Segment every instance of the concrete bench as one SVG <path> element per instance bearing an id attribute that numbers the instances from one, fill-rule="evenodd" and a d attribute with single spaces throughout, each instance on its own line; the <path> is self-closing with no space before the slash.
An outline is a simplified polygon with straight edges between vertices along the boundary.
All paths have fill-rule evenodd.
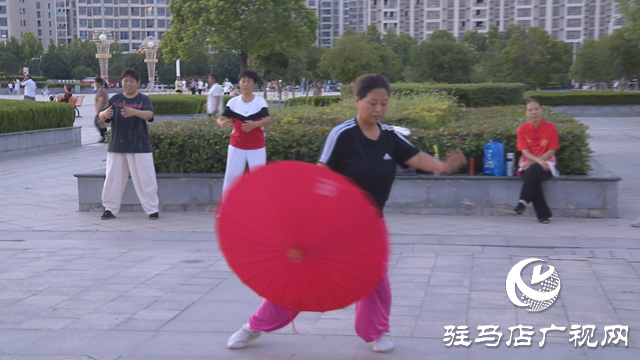
<path id="1" fill-rule="evenodd" d="M 397 176 L 384 212 L 392 213 L 438 215 L 513 215 L 512 208 L 516 204 L 522 183 L 519 177 L 498 177 L 457 175 L 451 176 L 414 175 L 410 176 Z M 587 176 L 560 176 L 545 183 L 546 197 L 555 217 L 614 218 L 618 216 L 617 207 L 618 182 L 622 179 L 604 170 L 595 170 Z M 162 212 L 183 211 L 213 211 L 220 198 L 224 174 L 165 174 L 161 173 L 157 175 L 159 191 L 160 207 Z M 104 179 L 104 170 L 74 175 L 78 179 L 79 211 L 103 211 L 101 196 Z M 130 180 L 123 196 L 122 211 L 142 211 L 141 207 Z M 534 216 L 533 210 L 530 205 L 524 215 Z"/>

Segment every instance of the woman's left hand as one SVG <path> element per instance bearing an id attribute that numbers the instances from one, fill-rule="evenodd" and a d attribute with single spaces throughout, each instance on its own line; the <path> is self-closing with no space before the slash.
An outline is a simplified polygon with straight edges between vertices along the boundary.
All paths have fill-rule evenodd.
<path id="1" fill-rule="evenodd" d="M 252 121 L 245 121 L 245 122 L 241 127 L 243 131 L 248 132 L 258 127 L 259 126 L 256 122 Z"/>
<path id="2" fill-rule="evenodd" d="M 467 163 L 466 158 L 463 153 L 458 151 L 448 153 L 444 163 L 445 169 L 444 173 L 452 173 L 454 172 Z"/>
<path id="3" fill-rule="evenodd" d="M 122 116 L 125 118 L 131 117 L 136 115 L 136 111 L 138 110 L 128 107 L 124 107 L 121 111 Z"/>

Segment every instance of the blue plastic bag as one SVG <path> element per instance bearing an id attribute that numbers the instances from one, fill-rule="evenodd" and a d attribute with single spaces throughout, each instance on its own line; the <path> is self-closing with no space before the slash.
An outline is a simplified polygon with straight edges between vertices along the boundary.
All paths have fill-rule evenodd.
<path id="1" fill-rule="evenodd" d="M 495 141 L 485 144 L 484 153 L 483 170 L 483 174 L 487 175 L 496 176 L 505 176 L 506 174 L 504 155 L 504 146 L 501 141 Z"/>

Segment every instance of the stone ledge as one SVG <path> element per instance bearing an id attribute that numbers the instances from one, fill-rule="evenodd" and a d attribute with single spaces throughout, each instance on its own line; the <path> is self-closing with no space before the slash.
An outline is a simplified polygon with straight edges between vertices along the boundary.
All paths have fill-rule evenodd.
<path id="1" fill-rule="evenodd" d="M 81 146 L 81 127 L 65 127 L 63 128 L 46 129 L 11 133 L 0 134 L 0 157 L 3 157 L 16 155 L 43 151 L 65 147 Z"/>
<path id="2" fill-rule="evenodd" d="M 606 117 L 610 116 L 617 117 L 640 116 L 640 105 L 554 105 L 556 106 L 551 106 L 554 112 L 561 112 L 567 115 L 577 117 Z"/>
<path id="3" fill-rule="evenodd" d="M 385 211 L 387 213 L 438 215 L 464 215 L 511 216 L 523 181 L 518 177 L 409 175 L 396 177 Z M 604 171 L 586 176 L 560 176 L 545 183 L 546 197 L 555 217 L 616 218 L 618 214 L 617 205 L 618 183 L 621 179 L 613 174 Z M 213 211 L 220 198 L 224 174 L 157 174 L 161 212 L 202 211 Z M 80 211 L 103 211 L 101 196 L 104 179 L 104 170 L 75 175 L 78 181 Z M 142 211 L 130 180 L 124 192 L 122 211 Z M 528 206 L 525 215 L 534 216 L 532 206 Z"/>

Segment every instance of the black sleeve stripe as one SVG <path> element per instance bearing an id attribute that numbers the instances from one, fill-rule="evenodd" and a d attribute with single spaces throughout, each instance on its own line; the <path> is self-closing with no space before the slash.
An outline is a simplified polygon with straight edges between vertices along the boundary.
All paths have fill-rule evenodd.
<path id="1" fill-rule="evenodd" d="M 246 116 L 239 114 L 227 107 L 228 111 L 228 115 L 226 115 L 227 113 L 227 109 L 223 114 L 223 116 L 230 118 L 236 119 L 240 121 L 250 121 L 263 118 L 263 114 L 262 116 L 264 108 L 260 112 Z"/>
<path id="2" fill-rule="evenodd" d="M 264 118 L 269 116 L 269 112 L 267 107 L 263 107 L 260 112 L 261 117 Z"/>
<path id="3" fill-rule="evenodd" d="M 357 125 L 355 119 L 351 119 L 333 128 L 327 137 L 323 150 L 320 157 L 319 162 L 326 164 L 329 160 L 334 149 L 338 138 L 340 134 L 344 131 Z"/>

